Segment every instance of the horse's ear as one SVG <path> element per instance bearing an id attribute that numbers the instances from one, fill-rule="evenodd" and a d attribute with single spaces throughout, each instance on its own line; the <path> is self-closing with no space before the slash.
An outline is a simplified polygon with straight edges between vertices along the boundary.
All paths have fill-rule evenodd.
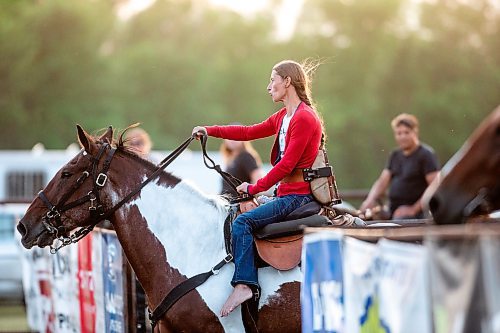
<path id="1" fill-rule="evenodd" d="M 105 133 L 100 137 L 100 140 L 107 143 L 111 144 L 113 140 L 113 130 L 112 126 L 109 126 Z"/>
<path id="2" fill-rule="evenodd" d="M 78 139 L 80 143 L 80 144 L 84 149 L 87 152 L 91 154 L 91 147 L 93 143 L 93 141 L 90 137 L 81 126 L 77 124 L 77 129 Z"/>

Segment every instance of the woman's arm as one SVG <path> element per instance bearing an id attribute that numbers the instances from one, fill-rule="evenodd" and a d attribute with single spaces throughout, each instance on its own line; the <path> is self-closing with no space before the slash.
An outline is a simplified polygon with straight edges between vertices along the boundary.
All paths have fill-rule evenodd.
<path id="1" fill-rule="evenodd" d="M 240 141 L 248 141 L 271 136 L 276 134 L 281 113 L 286 112 L 283 108 L 282 110 L 278 111 L 262 122 L 258 124 L 247 126 L 240 125 L 214 126 L 207 126 L 205 127 L 209 136 Z"/>

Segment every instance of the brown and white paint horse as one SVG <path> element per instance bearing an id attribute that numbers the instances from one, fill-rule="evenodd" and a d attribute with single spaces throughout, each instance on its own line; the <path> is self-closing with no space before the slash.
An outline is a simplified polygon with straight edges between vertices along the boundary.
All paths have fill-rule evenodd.
<path id="1" fill-rule="evenodd" d="M 188 183 L 167 172 L 163 172 L 136 195 L 112 214 L 109 218 L 127 257 L 147 295 L 150 308 L 155 309 L 169 291 L 183 281 L 195 275 L 209 270 L 226 256 L 223 232 L 223 225 L 228 212 L 228 202 L 217 196 L 207 196 Z M 230 282 L 235 266 L 231 263 L 222 267 L 219 274 L 211 277 L 203 284 L 179 300 L 158 323 L 154 332 L 245 332 L 239 308 L 223 319 L 217 315 L 232 289 Z M 301 332 L 299 295 L 301 274 L 299 268 L 284 272 L 267 267 L 259 269 L 259 280 L 262 288 L 257 326 L 260 332 Z M 70 161 L 61 168 L 43 191 L 48 201 L 55 205 L 70 192 L 67 202 L 71 203 L 87 195 L 94 187 L 90 176 L 76 187 L 77 180 L 88 171 L 102 146 L 113 141 L 112 128 L 99 138 L 92 137 L 78 126 L 78 137 L 83 149 Z M 156 166 L 125 149 L 120 140 L 107 172 L 107 180 L 100 192 L 99 196 L 105 212 L 109 210 L 156 170 Z M 26 248 L 50 246 L 57 236 L 50 232 L 42 222 L 48 211 L 47 204 L 38 196 L 31 204 L 17 228 L 22 236 L 22 243 Z M 59 231 L 67 236 L 70 231 L 90 224 L 89 201 L 61 213 L 60 222 L 64 228 Z M 98 170 L 101 170 L 107 153 L 100 158 Z"/>
<path id="2" fill-rule="evenodd" d="M 491 213 L 493 211 L 500 209 L 500 105 L 478 126 L 462 147 L 443 168 L 439 182 L 433 183 L 425 197 L 431 197 L 428 204 L 436 223 L 441 224 L 450 224 L 463 223 L 467 218 Z"/>

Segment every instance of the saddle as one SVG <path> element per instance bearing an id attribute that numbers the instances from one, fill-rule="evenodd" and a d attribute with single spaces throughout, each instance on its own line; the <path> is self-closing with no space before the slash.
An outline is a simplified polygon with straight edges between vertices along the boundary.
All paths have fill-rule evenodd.
<path id="1" fill-rule="evenodd" d="M 330 207 L 326 206 L 322 207 L 318 202 L 314 201 L 298 208 L 288 215 L 285 221 L 270 224 L 258 230 L 254 234 L 254 239 L 258 254 L 263 261 L 269 265 L 279 270 L 289 270 L 297 266 L 301 260 L 301 254 L 303 234 L 303 229 L 307 227 L 349 226 L 365 225 L 363 221 L 348 214 L 339 214 Z"/>

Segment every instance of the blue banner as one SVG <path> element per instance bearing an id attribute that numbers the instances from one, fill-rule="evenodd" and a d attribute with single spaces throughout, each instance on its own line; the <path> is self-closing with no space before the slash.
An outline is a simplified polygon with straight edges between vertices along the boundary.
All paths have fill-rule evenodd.
<path id="1" fill-rule="evenodd" d="M 304 238 L 302 257 L 303 273 L 303 282 L 301 290 L 302 328 L 303 333 L 317 332 L 326 333 L 338 333 L 343 331 L 344 310 L 343 303 L 343 277 L 341 247 L 341 234 L 334 232 L 307 234 Z"/>
<path id="2" fill-rule="evenodd" d="M 115 234 L 107 233 L 103 233 L 102 241 L 103 275 L 103 280 L 105 315 L 105 332 L 110 333 L 125 331 L 123 311 L 124 306 L 123 287 L 122 262 L 122 250 L 118 240 Z"/>

